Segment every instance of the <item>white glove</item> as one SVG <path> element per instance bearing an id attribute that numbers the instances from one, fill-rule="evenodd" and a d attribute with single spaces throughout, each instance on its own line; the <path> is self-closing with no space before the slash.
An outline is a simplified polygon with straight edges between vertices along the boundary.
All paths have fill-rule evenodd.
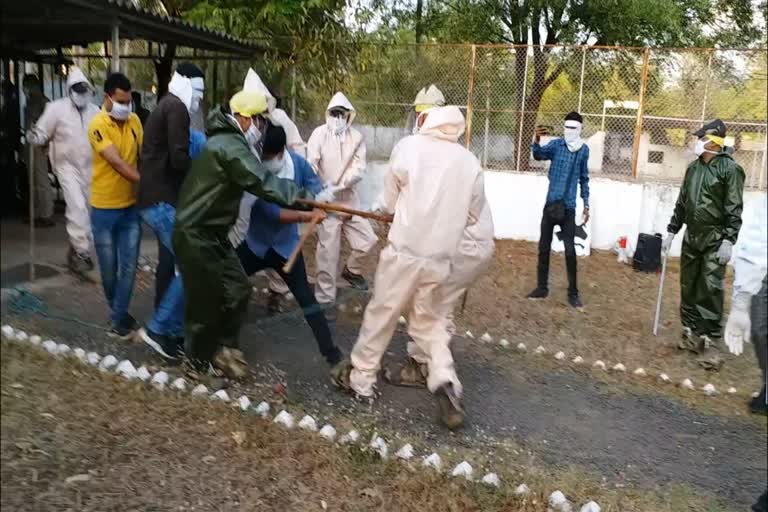
<path id="1" fill-rule="evenodd" d="M 727 240 L 723 240 L 718 250 L 717 254 L 720 265 L 725 265 L 730 261 L 732 253 L 733 244 Z"/>
<path id="2" fill-rule="evenodd" d="M 669 232 L 665 238 L 663 239 L 661 249 L 662 254 L 667 254 L 670 250 L 675 234 L 670 232 Z"/>
<path id="3" fill-rule="evenodd" d="M 735 355 L 740 355 L 743 351 L 743 344 L 750 341 L 750 336 L 751 322 L 748 309 L 751 295 L 741 292 L 734 297 L 731 310 L 726 324 L 724 338 L 730 352 Z"/>
<path id="4" fill-rule="evenodd" d="M 329 203 L 334 201 L 337 190 L 337 188 L 333 186 L 327 186 L 321 190 L 315 198 L 316 202 Z"/>
<path id="5" fill-rule="evenodd" d="M 372 212 L 381 212 L 386 210 L 386 205 L 384 200 L 383 197 L 379 196 L 373 202 L 370 208 L 371 213 Z"/>

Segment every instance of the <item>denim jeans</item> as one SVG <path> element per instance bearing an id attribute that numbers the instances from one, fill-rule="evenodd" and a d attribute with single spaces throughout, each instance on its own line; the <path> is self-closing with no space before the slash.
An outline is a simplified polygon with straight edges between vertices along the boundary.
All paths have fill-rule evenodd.
<path id="1" fill-rule="evenodd" d="M 154 315 L 147 326 L 150 331 L 162 335 L 179 337 L 183 335 L 184 307 L 184 296 L 181 276 L 175 273 L 156 307 Z M 173 250 L 172 237 L 176 211 L 175 207 L 165 202 L 161 202 L 141 210 L 140 214 L 145 223 L 151 228 L 166 251 L 173 257 Z M 172 262 L 167 262 L 172 266 Z"/>
<path id="2" fill-rule="evenodd" d="M 91 226 L 105 295 L 111 310 L 111 320 L 113 327 L 127 327 L 130 320 L 128 309 L 132 295 L 141 237 L 141 229 L 139 216 L 135 207 L 131 206 L 123 209 L 104 209 L 92 207 L 91 212 Z"/>

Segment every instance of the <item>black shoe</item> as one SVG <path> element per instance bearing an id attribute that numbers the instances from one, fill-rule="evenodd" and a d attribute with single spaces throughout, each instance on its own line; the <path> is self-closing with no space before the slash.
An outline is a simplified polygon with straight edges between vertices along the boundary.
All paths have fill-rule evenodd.
<path id="1" fill-rule="evenodd" d="M 455 394 L 452 384 L 447 384 L 440 387 L 435 394 L 438 401 L 439 415 L 439 419 L 445 426 L 451 430 L 456 430 L 464 425 L 464 412 L 460 397 Z"/>
<path id="2" fill-rule="evenodd" d="M 352 272 L 346 267 L 345 267 L 342 273 L 342 278 L 349 282 L 354 288 L 365 291 L 369 289 L 369 286 L 366 280 L 362 275 L 356 274 Z"/>
<path id="3" fill-rule="evenodd" d="M 766 402 L 766 389 L 764 386 L 762 390 L 758 396 L 751 399 L 749 403 L 749 408 L 751 413 L 755 414 L 764 415 L 768 415 L 768 405 Z"/>
<path id="4" fill-rule="evenodd" d="M 750 509 L 754 512 L 768 512 L 768 490 L 766 490 L 760 497 L 756 503 Z"/>
<path id="5" fill-rule="evenodd" d="M 537 287 L 527 295 L 527 298 L 533 300 L 539 300 L 547 298 L 549 293 L 547 288 Z"/>
<path id="6" fill-rule="evenodd" d="M 138 323 L 131 315 L 127 314 L 121 325 L 113 325 L 107 333 L 109 337 L 117 338 L 126 341 L 131 340 L 135 337 L 138 327 Z"/>
<path id="7" fill-rule="evenodd" d="M 173 337 L 158 334 L 151 331 L 149 329 L 141 328 L 138 332 L 138 338 L 147 345 L 164 358 L 170 360 L 175 360 L 179 358 L 178 349 L 178 343 Z"/>
<path id="8" fill-rule="evenodd" d="M 282 312 L 282 295 L 271 290 L 270 289 L 267 301 L 267 316 L 274 316 Z"/>
<path id="9" fill-rule="evenodd" d="M 94 266 L 90 256 L 77 253 L 74 249 L 70 247 L 68 255 L 68 268 L 74 273 L 81 276 L 90 271 L 93 270 Z"/>
<path id="10" fill-rule="evenodd" d="M 584 307 L 578 295 L 569 295 L 568 297 L 568 301 L 572 308 L 580 309 Z"/>
<path id="11" fill-rule="evenodd" d="M 326 304 L 320 304 L 319 306 L 321 307 L 327 321 L 331 323 L 335 323 L 337 319 L 337 309 L 335 304 L 330 303 Z"/>

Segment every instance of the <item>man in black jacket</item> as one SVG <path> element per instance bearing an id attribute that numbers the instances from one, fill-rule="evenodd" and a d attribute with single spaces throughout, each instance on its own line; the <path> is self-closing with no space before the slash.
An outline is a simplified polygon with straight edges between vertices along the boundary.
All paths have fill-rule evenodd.
<path id="1" fill-rule="evenodd" d="M 177 68 L 168 87 L 168 94 L 162 98 L 147 120 L 141 154 L 140 180 L 137 206 L 144 221 L 154 231 L 163 250 L 157 272 L 156 308 L 153 316 L 144 329 L 139 330 L 139 337 L 162 356 L 174 360 L 183 342 L 183 326 L 184 316 L 183 289 L 180 277 L 173 272 L 175 262 L 173 257 L 172 234 L 175 221 L 178 193 L 190 167 L 189 145 L 190 135 L 190 114 L 199 106 L 203 88 L 203 72 L 192 63 L 182 63 Z"/>

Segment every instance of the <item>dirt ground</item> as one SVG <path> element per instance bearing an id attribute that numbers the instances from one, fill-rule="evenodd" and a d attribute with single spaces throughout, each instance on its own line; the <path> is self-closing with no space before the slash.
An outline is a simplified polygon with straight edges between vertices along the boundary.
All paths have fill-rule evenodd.
<path id="1" fill-rule="evenodd" d="M 283 430 L 268 422 L 240 412 L 227 405 L 156 390 L 87 368 L 76 362 L 51 358 L 40 350 L 2 342 L 1 369 L 2 424 L 0 431 L 0 468 L 3 510 L 26 511 L 83 511 L 248 510 L 311 511 L 416 510 L 533 512 L 546 510 L 545 497 L 551 490 L 551 475 L 518 474 L 536 490 L 524 499 L 513 496 L 513 483 L 505 480 L 499 490 L 440 476 L 431 471 L 397 461 L 381 462 L 369 452 L 335 446 L 310 433 Z M 568 497 L 575 500 L 596 499 L 606 512 L 653 511 L 725 511 L 680 487 L 660 501 L 656 496 L 588 482 L 584 477 L 572 474 L 559 481 L 568 486 Z"/>

